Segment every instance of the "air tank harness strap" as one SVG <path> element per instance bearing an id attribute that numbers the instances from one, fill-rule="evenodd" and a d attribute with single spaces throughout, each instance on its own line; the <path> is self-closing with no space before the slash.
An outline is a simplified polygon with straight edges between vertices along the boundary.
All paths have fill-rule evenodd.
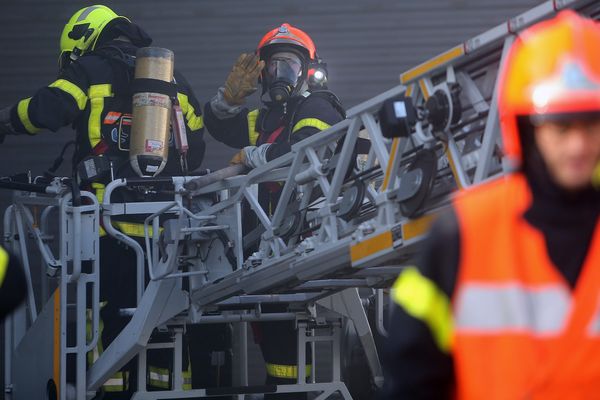
<path id="1" fill-rule="evenodd" d="M 137 78 L 132 81 L 131 88 L 132 93 L 156 93 L 165 95 L 171 98 L 177 97 L 177 88 L 174 82 L 166 82 L 162 80 L 157 79 L 145 78 Z"/>

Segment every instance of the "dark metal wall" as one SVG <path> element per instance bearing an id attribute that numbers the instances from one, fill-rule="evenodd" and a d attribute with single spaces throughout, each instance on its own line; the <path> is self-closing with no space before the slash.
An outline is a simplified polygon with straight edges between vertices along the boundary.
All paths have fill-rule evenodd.
<path id="1" fill-rule="evenodd" d="M 184 0 L 180 1 L 138 0 L 120 1 L 110 0 L 105 3 L 137 22 L 154 37 L 156 45 L 174 49 L 176 56 L 176 65 L 190 80 L 198 98 L 203 102 L 209 99 L 226 77 L 232 63 L 241 51 L 252 51 L 263 33 L 285 21 L 299 26 L 311 34 L 320 54 L 329 65 L 331 87 L 347 106 L 355 105 L 397 84 L 401 72 L 537 4 L 540 0 L 420 0 L 311 0 L 293 1 L 271 0 Z M 75 10 L 92 2 L 65 0 L 2 0 L 0 15 L 0 107 L 10 104 L 52 80 L 56 72 L 59 36 L 63 25 Z M 34 139 L 10 138 L 0 148 L 1 165 L 0 176 L 29 168 L 38 174 L 46 167 L 71 132 L 67 130 L 58 134 L 44 133 Z M 231 151 L 212 141 L 204 164 L 211 168 L 221 167 Z"/>

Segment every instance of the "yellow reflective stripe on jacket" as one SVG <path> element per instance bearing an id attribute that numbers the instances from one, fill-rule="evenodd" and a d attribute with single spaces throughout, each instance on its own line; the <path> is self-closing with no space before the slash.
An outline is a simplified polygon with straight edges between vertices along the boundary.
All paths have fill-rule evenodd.
<path id="1" fill-rule="evenodd" d="M 104 197 L 105 189 L 105 185 L 103 184 L 95 182 L 91 184 L 91 186 L 94 190 L 97 200 L 101 205 Z M 101 237 L 106 235 L 107 234 L 105 230 L 101 225 L 99 229 L 99 236 Z"/>
<path id="2" fill-rule="evenodd" d="M 280 378 L 293 379 L 298 377 L 298 370 L 296 365 L 285 365 L 266 363 L 266 369 L 268 375 L 273 377 Z M 309 376 L 311 374 L 312 366 L 310 365 L 306 365 L 306 376 Z"/>
<path id="3" fill-rule="evenodd" d="M 93 350 L 87 353 L 87 360 L 89 367 L 98 360 L 100 356 L 103 352 L 102 340 L 101 340 L 104 327 L 103 319 L 99 317 L 99 322 L 98 333 L 99 337 L 96 345 Z M 91 341 L 93 336 L 92 331 L 92 310 L 87 308 L 86 313 L 86 341 L 89 342 Z M 105 302 L 101 303 L 101 309 L 107 303 Z"/>
<path id="4" fill-rule="evenodd" d="M 0 287 L 1 287 L 4 281 L 6 274 L 8 266 L 9 260 L 9 256 L 5 249 L 1 247 L 0 248 Z"/>
<path id="5" fill-rule="evenodd" d="M 170 373 L 169 369 L 152 366 L 148 366 L 148 384 L 156 388 L 166 389 L 170 389 Z"/>
<path id="6" fill-rule="evenodd" d="M 123 233 L 129 236 L 138 237 L 145 237 L 144 229 L 144 225 L 141 223 L 127 222 L 117 221 L 113 221 L 113 226 L 114 226 Z M 99 203 L 102 203 L 104 197 L 105 189 L 105 185 L 100 183 L 95 182 L 90 185 L 94 190 Z M 101 225 L 100 230 L 100 236 L 106 236 L 106 231 Z M 149 226 L 148 231 L 150 236 L 153 236 L 153 230 L 152 226 Z M 161 226 L 159 232 L 162 232 L 163 228 Z"/>
<path id="7" fill-rule="evenodd" d="M 113 96 L 111 84 L 99 84 L 90 86 L 88 94 L 90 101 L 90 112 L 88 124 L 88 135 L 91 147 L 93 148 L 101 141 L 101 117 L 104 107 L 104 98 Z"/>
<path id="8" fill-rule="evenodd" d="M 331 125 L 327 124 L 327 123 L 316 118 L 305 118 L 300 120 L 296 123 L 292 129 L 292 133 L 294 133 L 301 129 L 305 127 L 313 127 L 321 131 L 329 128 Z"/>
<path id="9" fill-rule="evenodd" d="M 438 288 L 434 282 L 424 276 L 414 267 L 409 267 L 402 272 L 396 281 L 392 289 L 392 299 L 407 312 L 411 316 L 424 322 L 429 328 L 438 347 L 445 352 L 449 352 L 451 347 L 452 334 L 453 330 L 453 322 L 450 302 L 447 296 Z"/>
<path id="10" fill-rule="evenodd" d="M 126 235 L 130 236 L 141 237 L 145 237 L 144 226 L 142 223 L 136 223 L 117 221 L 113 221 L 113 225 Z M 148 226 L 148 233 L 151 238 L 153 235 L 153 230 L 152 226 Z M 159 227 L 159 232 L 162 232 L 163 228 Z"/>
<path id="11" fill-rule="evenodd" d="M 145 238 L 144 225 L 140 223 L 136 223 L 117 221 L 113 221 L 112 223 L 114 227 L 126 235 L 135 237 Z M 104 228 L 101 225 L 99 237 L 101 237 L 107 234 Z M 149 237 L 153 237 L 153 227 L 149 225 L 148 230 Z M 158 232 L 162 232 L 164 228 L 160 227 Z"/>
<path id="12" fill-rule="evenodd" d="M 128 390 L 128 384 L 129 376 L 127 371 L 118 371 L 109 379 L 103 384 L 103 389 L 107 392 L 120 392 Z M 93 350 L 87 353 L 87 358 L 88 366 L 90 366 L 98 360 L 103 351 L 102 337 L 104 326 L 103 319 L 99 318 L 98 336 L 98 340 L 96 345 Z M 86 309 L 86 342 L 91 342 L 93 334 L 92 329 L 92 309 Z M 100 302 L 100 309 L 106 306 L 107 302 Z"/>
<path id="13" fill-rule="evenodd" d="M 105 185 L 100 183 L 93 182 L 91 185 L 95 192 L 96 197 L 99 203 L 102 203 L 104 197 L 105 189 Z"/>
<path id="14" fill-rule="evenodd" d="M 256 127 L 256 123 L 259 113 L 260 109 L 257 109 L 252 111 L 247 114 L 248 132 L 249 141 L 250 145 L 256 145 L 258 139 L 260 134 L 257 132 Z"/>
<path id="15" fill-rule="evenodd" d="M 187 371 L 182 371 L 183 382 L 182 386 L 183 390 L 192 390 L 192 372 L 190 367 L 189 366 Z"/>
<path id="16" fill-rule="evenodd" d="M 178 92 L 177 97 L 179 102 L 186 119 L 188 127 L 193 131 L 194 131 L 204 128 L 203 115 L 196 115 L 194 107 L 190 103 L 187 95 Z"/>
<path id="17" fill-rule="evenodd" d="M 23 125 L 29 134 L 33 134 L 37 133 L 42 130 L 35 126 L 31 121 L 29 117 L 29 113 L 28 109 L 31 99 L 31 98 L 20 100 L 17 106 L 17 113 L 20 120 Z"/>
<path id="18" fill-rule="evenodd" d="M 115 373 L 110 379 L 108 379 L 102 386 L 105 392 L 122 392 L 128 390 L 129 378 L 129 373 L 125 371 Z"/>
<path id="19" fill-rule="evenodd" d="M 76 85 L 64 79 L 59 79 L 48 86 L 53 87 L 61 90 L 72 96 L 76 103 L 79 110 L 84 110 L 87 102 L 88 98 L 84 92 Z"/>

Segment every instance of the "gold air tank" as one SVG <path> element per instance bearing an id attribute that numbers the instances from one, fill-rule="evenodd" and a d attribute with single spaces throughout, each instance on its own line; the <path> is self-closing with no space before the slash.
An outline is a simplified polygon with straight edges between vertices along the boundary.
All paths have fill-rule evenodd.
<path id="1" fill-rule="evenodd" d="M 135 73 L 135 82 L 140 84 L 133 86 L 132 127 L 130 145 L 130 163 L 135 172 L 141 177 L 153 177 L 157 175 L 163 170 L 168 158 L 171 111 L 172 106 L 170 96 L 161 88 L 170 86 L 173 79 L 174 63 L 174 53 L 168 49 L 153 47 L 146 47 L 138 50 L 136 54 Z"/>

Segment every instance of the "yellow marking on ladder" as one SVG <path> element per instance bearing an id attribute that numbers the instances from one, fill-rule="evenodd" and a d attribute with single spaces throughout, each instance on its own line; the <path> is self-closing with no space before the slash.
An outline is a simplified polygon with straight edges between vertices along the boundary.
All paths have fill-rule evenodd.
<path id="1" fill-rule="evenodd" d="M 355 244 L 351 246 L 351 260 L 353 264 L 359 261 L 383 250 L 389 249 L 393 247 L 393 240 L 391 231 L 386 231 L 382 233 Z"/>
<path id="2" fill-rule="evenodd" d="M 400 141 L 398 137 L 395 137 L 393 140 L 390 153 L 390 157 L 387 165 L 383 183 L 381 189 L 382 192 L 388 189 L 388 186 L 390 182 L 390 177 L 392 170 L 393 164 L 398 152 L 398 147 Z"/>
<path id="3" fill-rule="evenodd" d="M 418 84 L 419 84 L 419 86 L 423 95 L 423 97 L 426 101 L 430 96 L 430 95 L 425 79 L 421 79 Z"/>
<path id="4" fill-rule="evenodd" d="M 435 214 L 429 214 L 413 220 L 408 222 L 402 226 L 402 236 L 403 240 L 409 240 L 427 233 L 432 223 L 436 216 Z"/>
<path id="5" fill-rule="evenodd" d="M 400 75 L 400 80 L 402 84 L 404 84 L 417 78 L 432 70 L 445 64 L 465 54 L 464 45 L 461 44 L 411 69 Z"/>
<path id="6" fill-rule="evenodd" d="M 449 148 L 447 144 L 445 144 L 445 153 L 448 160 L 453 175 L 458 188 L 461 189 L 463 188 L 463 185 L 462 185 L 458 175 L 457 169 L 453 158 L 449 150 Z"/>

